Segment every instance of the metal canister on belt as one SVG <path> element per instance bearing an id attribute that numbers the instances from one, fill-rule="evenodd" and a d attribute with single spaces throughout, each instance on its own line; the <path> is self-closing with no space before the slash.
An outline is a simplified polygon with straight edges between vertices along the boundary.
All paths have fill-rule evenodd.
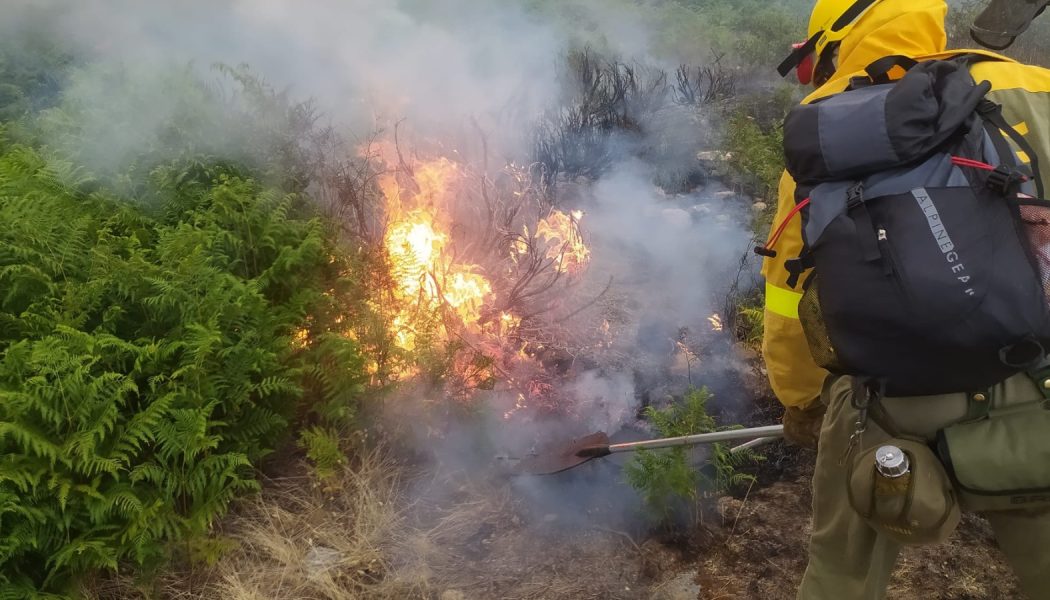
<path id="1" fill-rule="evenodd" d="M 905 477 L 910 475 L 910 465 L 908 457 L 906 453 L 898 447 L 891 445 L 886 445 L 877 449 L 875 456 L 876 469 L 881 476 L 890 479 Z"/>
<path id="2" fill-rule="evenodd" d="M 874 477 L 875 509 L 883 519 L 891 520 L 899 517 L 906 506 L 912 477 L 908 455 L 899 447 L 891 445 L 879 447 L 875 454 L 875 473 Z"/>

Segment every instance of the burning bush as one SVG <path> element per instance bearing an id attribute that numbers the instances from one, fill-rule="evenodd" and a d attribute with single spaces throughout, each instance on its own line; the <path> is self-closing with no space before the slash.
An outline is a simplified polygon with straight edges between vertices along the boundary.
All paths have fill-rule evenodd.
<path id="1" fill-rule="evenodd" d="M 582 212 L 564 212 L 550 205 L 541 187 L 525 169 L 509 164 L 493 176 L 443 156 L 427 159 L 406 160 L 398 148 L 390 146 L 380 160 L 390 166 L 378 180 L 386 226 L 380 241 L 390 269 L 389 289 L 379 290 L 397 347 L 414 357 L 414 362 L 392 376 L 401 380 L 421 374 L 452 398 L 468 399 L 474 391 L 500 388 L 519 395 L 519 401 L 533 404 L 547 402 L 549 373 L 535 356 L 543 343 L 550 349 L 563 340 L 548 327 L 550 320 L 574 308 L 571 289 L 588 265 L 589 253 L 580 228 Z"/>

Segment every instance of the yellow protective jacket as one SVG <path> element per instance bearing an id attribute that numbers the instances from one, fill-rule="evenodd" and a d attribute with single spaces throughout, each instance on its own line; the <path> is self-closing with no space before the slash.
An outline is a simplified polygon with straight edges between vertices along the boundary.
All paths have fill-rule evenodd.
<path id="1" fill-rule="evenodd" d="M 836 76 L 802 101 L 806 103 L 844 90 L 852 77 L 862 74 L 866 66 L 884 56 L 903 55 L 920 60 L 945 58 L 962 53 L 976 53 L 999 59 L 975 63 L 971 71 L 977 82 L 988 80 L 993 86 L 988 98 L 1004 106 L 1004 116 L 1026 139 L 1039 156 L 1044 186 L 1050 190 L 1050 70 L 1022 64 L 994 54 L 977 50 L 946 51 L 946 34 L 944 24 L 947 6 L 943 0 L 881 0 L 860 20 L 840 47 Z M 790 224 L 775 247 L 777 257 L 764 259 L 762 273 L 766 280 L 763 351 L 771 387 L 784 406 L 806 407 L 818 397 L 826 374 L 812 359 L 798 316 L 798 305 L 802 293 L 787 284 L 788 273 L 784 266 L 785 261 L 798 256 L 802 248 L 801 219 L 795 218 Z M 795 183 L 786 172 L 780 182 L 778 207 L 774 223 L 778 225 L 795 205 Z"/>

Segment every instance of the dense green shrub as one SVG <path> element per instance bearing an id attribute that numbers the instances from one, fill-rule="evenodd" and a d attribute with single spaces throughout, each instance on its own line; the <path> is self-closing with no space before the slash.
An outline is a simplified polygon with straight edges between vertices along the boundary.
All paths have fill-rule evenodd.
<path id="1" fill-rule="evenodd" d="M 0 38 L 0 122 L 16 120 L 36 110 L 51 106 L 58 101 L 58 95 L 70 68 L 74 62 L 73 58 L 61 48 L 53 44 L 45 37 L 36 34 L 30 29 Z"/>
<path id="2" fill-rule="evenodd" d="M 356 343 L 335 329 L 338 303 L 346 298 L 349 260 L 338 256 L 326 241 L 321 221 L 310 217 L 298 199 L 219 170 L 192 175 L 158 171 L 156 184 L 173 199 L 160 222 L 111 197 L 71 167 L 23 146 L 7 146 L 0 159 L 0 598 L 24 598 L 43 591 L 62 592 L 76 575 L 95 568 L 114 568 L 124 560 L 141 566 L 164 558 L 170 542 L 203 534 L 236 496 L 256 488 L 253 467 L 286 435 L 289 422 L 298 417 L 343 423 L 352 418 L 353 396 L 360 393 L 367 376 Z M 314 418 L 303 400 L 306 389 L 315 392 Z"/>
<path id="3" fill-rule="evenodd" d="M 730 64 L 767 68 L 771 74 L 792 43 L 804 39 L 806 32 L 805 20 L 813 0 L 645 0 L 604 0 L 599 3 L 586 0 L 520 0 L 525 7 L 548 18 L 554 16 L 553 22 L 562 27 L 574 42 L 595 47 L 602 52 L 617 47 L 622 40 L 607 40 L 601 33 L 609 30 L 608 23 L 631 23 L 640 31 L 654 34 L 647 40 L 652 56 L 672 63 L 706 61 L 713 54 L 724 55 Z"/>
<path id="4" fill-rule="evenodd" d="M 723 147 L 728 153 L 729 176 L 753 194 L 770 201 L 769 205 L 774 205 L 779 182 L 784 166 L 782 123 L 788 112 L 801 98 L 799 89 L 793 86 L 779 86 L 769 93 L 755 94 L 740 97 L 724 112 L 725 125 L 722 131 Z M 768 227 L 768 223 L 758 222 L 756 226 L 757 233 L 764 233 L 763 226 Z"/>
<path id="5" fill-rule="evenodd" d="M 216 65 L 208 74 L 193 66 L 161 68 L 92 63 L 69 71 L 59 98 L 20 123 L 15 140 L 35 146 L 44 145 L 71 162 L 90 170 L 98 182 L 126 199 L 153 210 L 171 200 L 156 184 L 157 169 L 170 171 L 180 182 L 206 181 L 220 170 L 237 174 L 249 174 L 258 182 L 289 192 L 303 192 L 311 182 L 315 142 L 322 132 L 316 127 L 317 113 L 310 102 L 294 102 L 286 92 L 276 91 L 245 69 Z"/>
<path id="6" fill-rule="evenodd" d="M 748 114 L 742 110 L 737 110 L 730 115 L 726 128 L 726 147 L 730 156 L 729 161 L 732 168 L 742 180 L 763 197 L 769 198 L 774 195 L 783 170 L 784 163 L 782 146 L 783 140 L 782 128 L 776 127 L 766 131 Z"/>

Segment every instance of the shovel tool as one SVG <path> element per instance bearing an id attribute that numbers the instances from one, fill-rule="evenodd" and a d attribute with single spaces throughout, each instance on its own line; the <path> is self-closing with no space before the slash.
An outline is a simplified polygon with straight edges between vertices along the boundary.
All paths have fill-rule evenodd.
<path id="1" fill-rule="evenodd" d="M 694 445 L 744 439 L 753 440 L 732 448 L 731 452 L 754 448 L 783 437 L 783 425 L 769 426 L 731 430 L 677 437 L 613 444 L 605 433 L 597 432 L 578 439 L 563 447 L 526 457 L 520 460 L 513 470 L 520 474 L 541 475 L 558 473 L 578 466 L 596 458 L 607 456 L 614 453 L 634 451 L 641 449 L 652 449 Z"/>
<path id="2" fill-rule="evenodd" d="M 980 44 L 994 50 L 1003 50 L 1012 45 L 1016 38 L 1027 30 L 1035 18 L 1042 14 L 1050 4 L 1049 0 L 990 0 L 987 6 L 977 17 L 971 27 L 971 37 Z"/>

